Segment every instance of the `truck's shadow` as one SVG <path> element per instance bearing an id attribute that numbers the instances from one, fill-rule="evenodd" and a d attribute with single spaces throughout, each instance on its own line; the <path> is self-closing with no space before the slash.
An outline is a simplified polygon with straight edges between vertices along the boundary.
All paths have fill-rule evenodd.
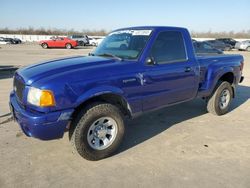
<path id="1" fill-rule="evenodd" d="M 118 153 L 122 152 L 135 146 L 161 133 L 165 131 L 172 126 L 184 121 L 203 115 L 207 113 L 206 109 L 206 105 L 204 101 L 200 99 L 196 99 L 196 100 L 188 102 L 174 106 L 168 107 L 161 110 L 143 115 L 127 123 L 126 132 L 123 143 Z M 246 102 L 250 97 L 250 87 L 244 86 L 238 86 L 237 90 L 237 94 L 236 98 L 232 101 L 231 111 L 236 110 L 240 106 Z M 195 124 L 195 119 L 194 122 Z"/>

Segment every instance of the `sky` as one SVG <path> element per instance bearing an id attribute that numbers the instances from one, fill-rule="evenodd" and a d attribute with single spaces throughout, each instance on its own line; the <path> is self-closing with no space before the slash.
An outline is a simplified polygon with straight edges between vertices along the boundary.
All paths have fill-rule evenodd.
<path id="1" fill-rule="evenodd" d="M 104 29 L 108 31 L 124 27 L 150 25 L 177 26 L 186 27 L 192 31 L 201 32 L 210 31 L 214 32 L 227 31 L 235 31 L 250 30 L 250 0 L 162 0 L 76 0 L 4 0 L 0 0 L 1 11 L 0 12 L 0 28 L 9 27 L 10 29 L 31 27 L 36 28 L 44 28 L 73 29 L 79 31 L 84 29 L 95 30 Z"/>

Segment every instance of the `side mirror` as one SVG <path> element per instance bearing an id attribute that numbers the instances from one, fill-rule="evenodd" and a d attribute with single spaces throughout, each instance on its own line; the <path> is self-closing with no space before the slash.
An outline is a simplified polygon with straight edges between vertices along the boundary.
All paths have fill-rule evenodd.
<path id="1" fill-rule="evenodd" d="M 153 57 L 148 57 L 146 60 L 146 64 L 149 65 L 156 65 L 156 63 Z"/>

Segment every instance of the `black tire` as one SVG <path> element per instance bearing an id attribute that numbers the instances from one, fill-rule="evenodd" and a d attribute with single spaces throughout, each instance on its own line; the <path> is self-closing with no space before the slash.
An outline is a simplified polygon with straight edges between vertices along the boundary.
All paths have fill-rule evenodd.
<path id="1" fill-rule="evenodd" d="M 73 46 L 69 43 L 68 42 L 65 46 L 66 49 L 71 49 L 72 47 Z"/>
<path id="2" fill-rule="evenodd" d="M 80 46 L 84 46 L 84 42 L 82 41 L 78 41 L 78 45 Z"/>
<path id="3" fill-rule="evenodd" d="M 250 47 L 248 47 L 247 46 L 246 51 L 250 52 Z"/>
<path id="4" fill-rule="evenodd" d="M 123 115 L 119 109 L 115 106 L 111 104 L 105 103 L 95 103 L 80 111 L 76 118 L 72 121 L 71 127 L 69 131 L 69 137 L 72 144 L 76 151 L 84 158 L 88 160 L 94 161 L 102 159 L 112 155 L 118 148 L 123 138 L 125 129 L 124 126 L 124 122 Z M 90 145 L 88 141 L 88 137 L 89 131 L 97 119 L 102 118 L 103 117 L 109 117 L 113 119 L 116 123 L 117 127 L 117 132 L 115 137 L 111 144 L 107 148 L 100 150 L 95 149 Z"/>
<path id="5" fill-rule="evenodd" d="M 48 48 L 48 44 L 47 43 L 43 43 L 41 46 L 43 47 L 41 48 L 47 49 Z"/>
<path id="6" fill-rule="evenodd" d="M 227 82 L 219 82 L 216 88 L 216 89 L 212 95 L 208 100 L 207 107 L 207 111 L 215 115 L 219 115 L 218 116 L 226 114 L 229 110 L 230 104 L 232 100 L 233 96 L 233 90 L 231 84 Z M 221 101 L 222 93 L 224 92 L 228 93 L 229 97 L 228 104 L 226 101 L 226 105 L 223 107 L 221 107 Z"/>

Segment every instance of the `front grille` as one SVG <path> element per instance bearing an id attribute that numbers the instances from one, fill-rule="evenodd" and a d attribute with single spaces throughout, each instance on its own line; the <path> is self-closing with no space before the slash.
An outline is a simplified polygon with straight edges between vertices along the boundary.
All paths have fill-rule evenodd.
<path id="1" fill-rule="evenodd" d="M 23 94 L 25 86 L 23 82 L 15 77 L 14 80 L 14 88 L 16 95 L 21 102 L 23 99 Z"/>

